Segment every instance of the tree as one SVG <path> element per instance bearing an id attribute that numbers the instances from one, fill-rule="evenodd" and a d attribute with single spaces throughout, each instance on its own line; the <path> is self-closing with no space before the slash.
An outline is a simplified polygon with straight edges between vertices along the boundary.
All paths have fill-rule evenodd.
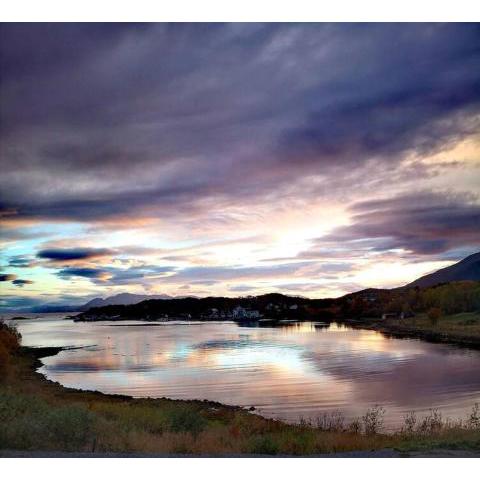
<path id="1" fill-rule="evenodd" d="M 438 320 L 442 315 L 442 311 L 440 308 L 436 307 L 433 307 L 428 310 L 427 315 L 433 325 L 435 325 L 438 321 Z"/>

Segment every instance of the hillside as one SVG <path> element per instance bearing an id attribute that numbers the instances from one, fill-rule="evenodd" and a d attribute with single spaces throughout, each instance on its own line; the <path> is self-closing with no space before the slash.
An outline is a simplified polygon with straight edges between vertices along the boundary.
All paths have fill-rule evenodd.
<path id="1" fill-rule="evenodd" d="M 443 283 L 463 281 L 480 281 L 480 252 L 478 252 L 469 256 L 455 264 L 432 273 L 421 277 L 405 287 L 429 287 Z"/>
<path id="2" fill-rule="evenodd" d="M 132 319 L 139 318 L 150 319 L 169 318 L 224 319 L 232 317 L 234 309 L 238 307 L 258 312 L 259 316 L 265 316 L 269 318 L 309 318 L 312 314 L 312 308 L 325 310 L 333 305 L 334 300 L 312 300 L 301 297 L 295 297 L 273 293 L 265 295 L 233 298 L 227 297 L 216 297 L 196 298 L 192 297 L 148 300 L 139 303 L 128 305 L 114 305 L 91 308 L 86 312 L 78 316 L 78 320 L 98 320 L 106 318 L 115 319 Z"/>
<path id="3" fill-rule="evenodd" d="M 162 319 L 197 319 L 202 320 L 261 319 L 272 321 L 285 319 L 306 320 L 323 320 L 362 318 L 379 318 L 386 314 L 395 317 L 408 317 L 427 312 L 432 308 L 437 308 L 446 314 L 478 311 L 480 307 L 480 282 L 464 281 L 446 283 L 432 287 L 406 287 L 389 290 L 369 289 L 350 294 L 334 299 L 312 299 L 275 294 L 232 298 L 228 297 L 184 298 L 176 298 L 144 301 L 136 304 L 126 305 L 115 305 L 93 308 L 77 316 L 76 320 L 85 321 L 135 319 L 155 320 Z"/>

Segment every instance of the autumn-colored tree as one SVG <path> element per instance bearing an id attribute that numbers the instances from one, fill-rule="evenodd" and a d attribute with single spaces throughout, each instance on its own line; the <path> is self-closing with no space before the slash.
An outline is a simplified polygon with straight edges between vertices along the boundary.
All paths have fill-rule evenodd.
<path id="1" fill-rule="evenodd" d="M 12 354 L 18 349 L 20 342 L 20 336 L 17 331 L 13 328 L 0 321 L 0 381 L 8 376 L 10 372 L 11 366 Z"/>

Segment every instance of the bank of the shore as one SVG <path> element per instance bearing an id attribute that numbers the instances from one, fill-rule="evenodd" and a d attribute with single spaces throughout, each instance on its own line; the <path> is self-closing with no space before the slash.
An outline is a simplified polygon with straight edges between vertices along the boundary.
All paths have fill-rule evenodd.
<path id="1" fill-rule="evenodd" d="M 385 335 L 390 335 L 399 338 L 415 338 L 430 342 L 441 343 L 446 343 L 469 348 L 480 349 L 480 313 L 473 312 L 439 317 L 434 323 L 428 318 L 426 314 L 422 314 L 404 319 L 385 319 L 371 318 L 349 319 L 342 320 L 343 323 L 354 328 L 358 328 L 374 330 Z"/>
<path id="2" fill-rule="evenodd" d="M 2 424 L 0 435 L 0 451 L 29 451 L 36 456 L 41 452 L 73 452 L 84 455 L 131 455 L 174 456 L 180 455 L 197 456 L 255 456 L 259 455 L 306 456 L 330 454 L 343 455 L 361 451 L 363 456 L 381 456 L 388 448 L 402 456 L 416 450 L 427 454 L 434 449 L 447 449 L 475 454 L 480 451 L 480 425 L 443 424 L 433 417 L 423 426 L 396 434 L 381 434 L 381 416 L 360 418 L 357 423 L 348 425 L 333 417 L 320 419 L 318 425 L 305 422 L 300 425 L 291 425 L 261 417 L 244 409 L 207 401 L 183 401 L 164 399 L 136 399 L 131 397 L 90 392 L 67 388 L 48 380 L 36 370 L 42 365 L 41 358 L 59 353 L 60 348 L 20 348 L 12 352 L 10 370 L 0 383 L 0 420 Z"/>

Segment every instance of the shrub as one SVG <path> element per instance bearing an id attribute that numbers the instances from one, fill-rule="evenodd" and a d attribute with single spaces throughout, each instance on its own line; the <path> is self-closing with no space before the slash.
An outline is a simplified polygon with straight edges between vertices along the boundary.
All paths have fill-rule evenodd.
<path id="1" fill-rule="evenodd" d="M 67 406 L 54 408 L 50 411 L 46 418 L 45 432 L 55 444 L 61 445 L 66 450 L 75 450 L 83 447 L 93 438 L 93 425 L 94 415 L 85 408 L 78 406 Z"/>
<path id="2" fill-rule="evenodd" d="M 80 450 L 89 444 L 93 437 L 95 416 L 84 407 L 72 406 L 56 407 L 35 396 L 15 394 L 0 390 L 0 448 L 31 449 L 41 449 Z"/>
<path id="3" fill-rule="evenodd" d="M 279 445 L 274 439 L 269 436 L 264 436 L 260 437 L 255 437 L 252 441 L 249 449 L 249 453 L 255 454 L 266 455 L 276 455 L 279 451 Z"/>
<path id="4" fill-rule="evenodd" d="M 385 409 L 378 405 L 376 405 L 368 410 L 362 418 L 365 434 L 369 435 L 373 435 L 379 433 L 383 426 L 384 420 Z"/>
<path id="5" fill-rule="evenodd" d="M 347 428 L 348 431 L 352 433 L 357 434 L 361 433 L 362 425 L 361 420 L 358 418 L 356 418 L 350 422 Z"/>
<path id="6" fill-rule="evenodd" d="M 21 336 L 15 328 L 8 325 L 0 320 L 0 344 L 4 346 L 4 348 L 10 352 L 13 352 L 19 348 L 20 344 Z"/>
<path id="7" fill-rule="evenodd" d="M 304 430 L 302 431 L 297 431 L 287 437 L 289 437 L 285 445 L 285 449 L 289 454 L 296 455 L 306 455 L 313 454 L 315 450 L 315 436 L 313 430 Z"/>
<path id="8" fill-rule="evenodd" d="M 443 427 L 443 421 L 441 413 L 436 409 L 430 409 L 429 414 L 423 419 L 418 428 L 419 433 L 426 434 L 430 434 L 439 432 Z"/>
<path id="9" fill-rule="evenodd" d="M 11 365 L 11 356 L 19 347 L 21 337 L 14 327 L 9 326 L 0 320 L 0 382 L 6 380 L 10 375 L 12 370 Z"/>
<path id="10" fill-rule="evenodd" d="M 299 423 L 300 426 L 304 428 L 312 427 L 312 423 L 311 419 L 307 419 L 302 416 L 300 416 Z"/>
<path id="11" fill-rule="evenodd" d="M 11 357 L 10 353 L 7 349 L 3 344 L 4 343 L 0 343 L 0 382 L 5 379 L 9 376 L 11 367 L 10 363 L 11 363 L 10 357 Z"/>
<path id="12" fill-rule="evenodd" d="M 467 421 L 467 425 L 469 428 L 476 429 L 480 429 L 480 405 L 479 403 L 475 403 L 469 416 Z"/>
<path id="13" fill-rule="evenodd" d="M 192 434 L 196 437 L 205 429 L 207 422 L 203 416 L 193 408 L 186 406 L 177 408 L 171 410 L 168 419 L 168 429 L 173 432 L 188 432 Z"/>
<path id="14" fill-rule="evenodd" d="M 339 411 L 335 411 L 331 413 L 326 413 L 316 418 L 316 427 L 321 430 L 328 431 L 345 431 L 345 418 L 343 414 Z"/>
<path id="15" fill-rule="evenodd" d="M 409 434 L 413 434 L 415 431 L 417 423 L 417 419 L 416 415 L 414 411 L 412 411 L 407 413 L 404 417 L 404 424 L 402 428 L 402 433 Z"/>
<path id="16" fill-rule="evenodd" d="M 94 406 L 94 411 L 99 413 L 108 420 L 116 422 L 127 432 L 132 430 L 157 434 L 161 434 L 168 427 L 167 414 L 161 409 L 151 407 L 142 405 L 131 405 L 127 403 L 125 404 L 102 404 Z"/>

